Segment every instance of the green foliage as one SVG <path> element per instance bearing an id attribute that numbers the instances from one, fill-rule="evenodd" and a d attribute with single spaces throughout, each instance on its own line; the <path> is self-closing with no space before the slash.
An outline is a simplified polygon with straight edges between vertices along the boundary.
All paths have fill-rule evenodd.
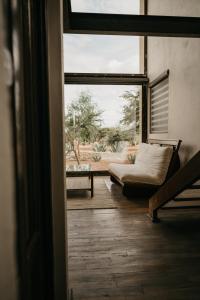
<path id="1" fill-rule="evenodd" d="M 101 154 L 99 153 L 94 153 L 92 156 L 92 160 L 96 162 L 100 161 L 101 159 Z"/>
<path id="2" fill-rule="evenodd" d="M 130 163 L 133 164 L 135 163 L 136 155 L 132 153 L 131 153 L 127 155 L 127 158 Z"/>
<path id="3" fill-rule="evenodd" d="M 96 138 L 99 143 L 99 146 L 96 151 L 103 152 L 107 150 L 106 147 L 107 149 L 106 145 L 109 146 L 110 150 L 113 152 L 121 152 L 122 150 L 121 140 L 122 141 L 130 141 L 132 136 L 131 135 L 130 131 L 126 130 L 122 130 L 120 127 L 114 127 L 112 128 L 100 128 Z"/>
<path id="4" fill-rule="evenodd" d="M 65 123 L 66 143 L 69 144 L 73 152 L 78 163 L 80 162 L 80 156 L 79 145 L 82 143 L 89 143 L 94 142 L 102 121 L 101 117 L 102 111 L 98 109 L 97 105 L 94 103 L 92 103 L 92 98 L 89 92 L 84 92 L 82 91 L 79 96 L 79 98 L 70 104 L 67 108 L 67 114 L 65 118 Z"/>
<path id="5" fill-rule="evenodd" d="M 140 97 L 139 90 L 138 92 L 132 91 L 126 91 L 121 97 L 125 103 L 123 107 L 123 117 L 120 121 L 121 124 L 125 126 L 129 127 L 130 134 L 132 137 L 132 142 L 134 145 L 135 135 L 139 135 L 140 131 Z"/>
<path id="6" fill-rule="evenodd" d="M 108 132 L 107 141 L 108 146 L 110 146 L 110 150 L 113 152 L 120 152 L 124 149 L 123 148 L 120 142 L 123 141 L 123 134 L 120 129 L 113 128 L 109 131 L 111 132 Z"/>
<path id="7" fill-rule="evenodd" d="M 65 124 L 66 130 L 74 137 L 72 138 L 80 141 L 78 142 L 85 143 L 90 143 L 94 141 L 100 127 L 102 121 L 101 117 L 102 111 L 98 109 L 97 105 L 94 103 L 92 103 L 92 98 L 89 92 L 81 92 L 79 98 L 68 106 L 68 111 L 67 115 L 65 119 Z"/>
<path id="8" fill-rule="evenodd" d="M 68 154 L 72 151 L 72 149 L 71 144 L 67 143 L 65 143 L 65 153 Z"/>
<path id="9" fill-rule="evenodd" d="M 99 128 L 96 136 L 96 141 L 101 142 L 99 141 L 103 142 L 102 141 L 104 142 L 106 140 L 108 133 L 110 130 L 110 128 Z"/>
<path id="10" fill-rule="evenodd" d="M 106 152 L 107 148 L 107 145 L 104 143 L 95 143 L 93 147 L 93 151 L 98 152 Z"/>

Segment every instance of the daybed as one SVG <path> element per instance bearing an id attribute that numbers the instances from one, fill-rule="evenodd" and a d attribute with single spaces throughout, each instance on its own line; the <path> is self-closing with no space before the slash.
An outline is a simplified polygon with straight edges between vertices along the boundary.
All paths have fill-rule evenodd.
<path id="1" fill-rule="evenodd" d="M 181 140 L 154 140 L 150 139 L 147 143 L 142 143 L 139 145 L 139 149 L 136 156 L 135 164 L 123 164 L 111 163 L 109 166 L 110 177 L 112 181 L 121 185 L 122 187 L 123 194 L 128 197 L 132 196 L 141 197 L 148 196 L 152 196 L 164 183 L 168 179 L 180 168 L 180 162 L 178 153 L 179 147 L 180 149 Z"/>

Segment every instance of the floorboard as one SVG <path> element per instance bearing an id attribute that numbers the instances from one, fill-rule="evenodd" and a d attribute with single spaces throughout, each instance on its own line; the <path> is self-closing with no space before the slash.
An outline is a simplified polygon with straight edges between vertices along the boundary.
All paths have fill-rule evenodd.
<path id="1" fill-rule="evenodd" d="M 109 180 L 109 176 L 94 176 L 94 196 L 95 197 L 91 198 L 91 193 L 88 191 L 74 191 L 68 192 L 67 202 L 67 206 L 68 210 L 85 209 L 96 209 L 119 208 L 134 209 L 135 212 L 147 212 L 148 206 L 148 199 L 137 199 L 133 196 L 132 198 L 128 199 L 124 196 L 123 196 L 121 187 L 113 183 Z M 76 183 L 77 187 L 86 186 L 88 185 L 85 182 L 85 178 L 67 178 L 67 186 L 71 187 L 71 181 L 74 181 L 74 186 Z"/>
<path id="2" fill-rule="evenodd" d="M 200 300 L 200 214 L 199 210 L 173 210 L 161 211 L 158 215 L 162 218 L 162 222 L 158 224 L 153 224 L 148 218 L 145 213 L 136 213 L 130 206 L 116 209 L 68 210 L 68 215 L 69 271 L 69 280 L 70 286 L 73 290 L 74 300 L 108 300 L 150 300 L 155 298 L 165 300 Z"/>

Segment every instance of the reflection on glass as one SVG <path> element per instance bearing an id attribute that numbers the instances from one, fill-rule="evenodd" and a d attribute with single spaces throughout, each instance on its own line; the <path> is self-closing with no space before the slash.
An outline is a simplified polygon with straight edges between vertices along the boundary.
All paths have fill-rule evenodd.
<path id="1" fill-rule="evenodd" d="M 123 0 L 125 1 L 119 0 L 71 0 L 72 12 L 102 13 L 119 14 L 139 14 L 140 8 L 140 0 Z"/>
<path id="2" fill-rule="evenodd" d="M 140 37 L 122 36 L 105 36 L 107 35 L 100 36 L 98 35 L 64 34 L 64 72 L 81 73 L 129 73 L 134 74 L 139 73 L 143 73 L 143 69 L 140 65 L 141 59 L 140 59 L 143 55 L 143 44 Z"/>

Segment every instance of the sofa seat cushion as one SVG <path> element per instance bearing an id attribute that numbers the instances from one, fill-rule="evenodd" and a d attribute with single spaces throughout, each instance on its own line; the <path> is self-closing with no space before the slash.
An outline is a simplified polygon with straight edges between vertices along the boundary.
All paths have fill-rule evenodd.
<path id="1" fill-rule="evenodd" d="M 160 180 L 151 174 L 148 169 L 140 169 L 142 168 L 132 164 L 131 165 L 125 164 L 110 163 L 109 168 L 110 173 L 117 177 L 122 183 L 136 183 L 134 184 L 141 183 L 154 185 L 158 185 L 160 184 Z"/>
<path id="2" fill-rule="evenodd" d="M 161 185 L 165 180 L 171 159 L 173 151 L 172 147 L 163 147 L 141 143 L 136 158 L 135 164 L 119 164 L 113 163 L 109 165 L 109 169 L 110 173 L 117 177 L 122 183 L 138 183 L 154 185 Z"/>

